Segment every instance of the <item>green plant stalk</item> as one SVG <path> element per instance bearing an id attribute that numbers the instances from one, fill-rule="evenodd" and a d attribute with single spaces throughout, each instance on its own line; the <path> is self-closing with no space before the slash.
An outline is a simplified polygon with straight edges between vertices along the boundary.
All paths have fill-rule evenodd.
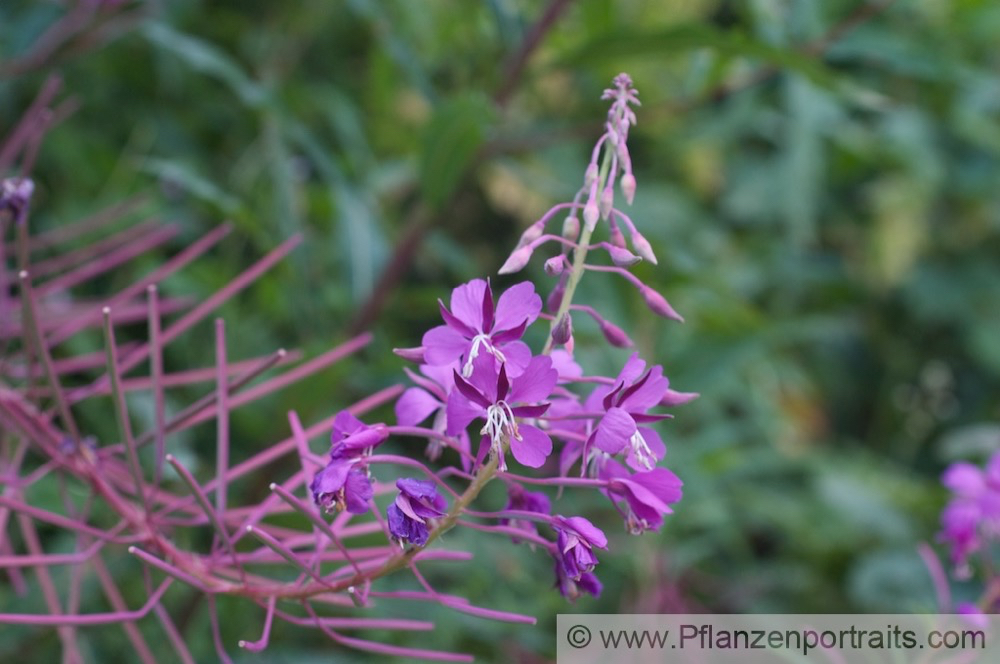
<path id="1" fill-rule="evenodd" d="M 553 339 L 551 332 L 562 318 L 568 314 L 578 284 L 582 277 L 589 244 L 593 231 L 584 225 L 577 242 L 577 246 L 573 251 L 573 262 L 562 300 L 556 314 L 551 321 L 550 332 L 541 354 L 548 354 L 552 351 Z M 606 182 L 611 163 L 611 153 L 604 148 L 598 180 L 597 192 L 602 192 Z"/>

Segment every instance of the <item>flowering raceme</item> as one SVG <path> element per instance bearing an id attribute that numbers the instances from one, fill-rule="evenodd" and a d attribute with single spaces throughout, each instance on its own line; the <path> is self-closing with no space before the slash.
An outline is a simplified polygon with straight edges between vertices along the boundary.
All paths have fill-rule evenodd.
<path id="1" fill-rule="evenodd" d="M 0 497 L 0 527 L 15 513 L 27 551 L 14 551 L 0 538 L 0 558 L 17 559 L 9 578 L 18 586 L 22 568 L 36 570 L 50 615 L 0 613 L 0 623 L 56 627 L 71 661 L 76 630 L 89 625 L 120 623 L 138 652 L 150 651 L 135 623 L 155 614 L 182 661 L 193 661 L 161 599 L 173 583 L 204 595 L 218 661 L 228 661 L 216 599 L 220 595 L 253 603 L 265 616 L 259 639 L 238 641 L 240 647 L 256 652 L 266 648 L 273 619 L 320 630 L 339 645 L 398 657 L 469 661 L 466 655 L 398 646 L 342 634 L 349 629 L 428 629 L 428 622 L 365 616 L 378 598 L 433 602 L 477 617 L 531 624 L 535 618 L 478 606 L 435 589 L 418 568 L 426 560 L 462 562 L 471 554 L 443 546 L 438 538 L 456 526 L 521 543 L 554 561 L 552 586 L 568 599 L 601 594 L 599 558 L 616 543 L 599 526 L 571 509 L 573 491 L 599 491 L 621 515 L 621 529 L 635 535 L 660 529 L 682 495 L 682 480 L 664 465 L 668 450 L 655 425 L 671 416 L 661 410 L 684 404 L 698 395 L 673 390 L 661 366 L 632 353 L 615 377 L 585 372 L 574 355 L 578 316 L 592 318 L 612 348 L 632 347 L 628 333 L 591 306 L 574 301 L 584 273 L 625 279 L 655 315 L 682 320 L 663 296 L 628 270 L 639 261 L 657 262 L 651 245 L 616 203 L 616 186 L 629 205 L 638 191 L 627 144 L 639 96 L 623 73 L 604 94 L 611 108 L 573 201 L 558 204 L 527 228 L 499 273 L 518 273 L 544 250 L 544 272 L 553 282 L 544 301 L 535 282 L 522 281 L 502 290 L 485 278 L 456 286 L 447 305 L 440 303 L 441 324 L 421 335 L 420 346 L 395 351 L 418 366 L 407 373 L 415 385 L 388 387 L 307 428 L 289 412 L 291 437 L 235 464 L 230 464 L 229 411 L 366 345 L 371 335 L 361 335 L 285 376 L 237 392 L 287 356 L 281 350 L 237 374 L 227 359 L 224 323 L 216 321 L 215 391 L 168 419 L 163 394 L 162 347 L 211 310 L 201 305 L 161 331 L 161 308 L 176 303 L 157 300 L 156 282 L 213 245 L 228 229 L 213 231 L 143 283 L 109 299 L 102 315 L 86 314 L 73 321 L 46 315 L 46 284 L 35 294 L 28 266 L 18 273 L 25 344 L 15 362 L 0 365 L 2 371 L 18 370 L 19 392 L 0 382 L 0 424 L 13 430 L 16 446 L 3 446 L 0 463 L 11 488 Z M 62 389 L 49 349 L 85 327 L 104 324 L 108 371 L 81 388 Z M 216 461 L 211 480 L 201 480 L 168 450 L 168 435 L 214 417 L 217 426 Z M 955 474 L 964 501 L 946 529 L 963 558 L 979 544 L 964 520 L 972 505 L 982 519 L 996 507 L 982 496 L 993 479 Z M 27 504 L 20 487 L 57 474 L 93 491 L 83 511 L 66 497 L 64 515 Z M 115 445 L 84 436 L 73 416 L 72 404 L 92 396 L 111 394 L 121 438 Z M 149 359 L 155 412 L 153 429 L 135 436 L 121 377 Z M 114 549 L 144 565 L 147 600 L 141 609 L 130 610 L 103 563 Z M 124 306 L 146 289 L 150 342 L 130 347 L 116 343 L 110 306 Z M 27 242 L 31 180 L 4 180 L 0 196 L 0 221 L 15 220 L 19 239 Z M 112 611 L 84 616 L 69 606 L 79 598 L 83 564 L 92 565 Z M 259 503 L 233 506 L 228 484 L 260 469 L 270 492 Z M 49 554 L 38 547 L 35 521 L 74 531 L 76 553 Z M 292 248 L 295 238 L 282 245 L 209 300 L 213 307 L 244 287 Z M 477 511 L 476 500 L 486 485 L 495 481 L 506 486 L 507 504 L 498 511 Z M 389 440 L 424 440 L 433 469 L 416 457 L 385 452 Z M 68 601 L 61 607 L 48 568 L 74 564 Z M 378 585 L 383 576 L 411 572 L 423 590 L 398 590 Z M 395 399 L 396 424 L 364 422 L 364 413 Z M 117 518 L 91 520 L 91 504 L 99 503 Z M 320 455 L 310 449 L 310 439 L 331 432 Z M 274 564 L 289 565 L 294 574 L 268 576 Z M 296 463 L 280 463 L 280 476 L 267 466 L 289 454 Z M 48 384 L 39 393 L 34 378 L 45 375 Z M 28 448 L 42 458 L 22 463 Z M 566 215 L 558 229 L 548 229 L 561 212 Z M 10 255 L 31 258 L 28 245 Z M 52 403 L 31 402 L 30 392 Z M 182 527 L 198 532 L 175 537 Z M 108 532 L 101 523 L 118 523 Z"/>

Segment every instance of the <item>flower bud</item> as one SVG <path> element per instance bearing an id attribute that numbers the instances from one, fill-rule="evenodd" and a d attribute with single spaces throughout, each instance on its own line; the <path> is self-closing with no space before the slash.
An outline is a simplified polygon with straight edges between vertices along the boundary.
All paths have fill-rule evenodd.
<path id="1" fill-rule="evenodd" d="M 628 348 L 633 346 L 633 342 L 621 328 L 606 320 L 600 321 L 600 328 L 607 341 L 613 346 L 621 348 Z"/>
<path id="2" fill-rule="evenodd" d="M 600 217 L 600 211 L 594 198 L 592 196 L 585 205 L 583 214 L 585 227 L 587 230 L 592 232 L 596 226 L 596 224 Z"/>
<path id="3" fill-rule="evenodd" d="M 564 272 L 566 261 L 564 256 L 561 253 L 560 255 L 552 257 L 545 261 L 544 268 L 545 273 L 551 276 L 558 276 Z"/>
<path id="4" fill-rule="evenodd" d="M 657 266 L 657 260 L 650 244 L 646 238 L 637 231 L 632 233 L 631 238 L 633 249 L 644 259 Z"/>
<path id="5" fill-rule="evenodd" d="M 500 275 L 515 273 L 523 269 L 528 263 L 533 252 L 533 250 L 529 245 L 525 245 L 518 248 L 513 251 L 498 272 Z"/>
<path id="6" fill-rule="evenodd" d="M 575 212 L 565 218 L 562 229 L 562 237 L 574 243 L 578 239 L 580 231 L 580 222 Z"/>
<path id="7" fill-rule="evenodd" d="M 644 285 L 640 290 L 641 294 L 647 305 L 652 311 L 658 315 L 676 320 L 684 323 L 684 319 L 674 310 L 663 296 L 652 288 Z"/>
<path id="8" fill-rule="evenodd" d="M 588 165 L 588 166 L 585 172 L 584 187 L 590 188 L 597 180 L 599 173 L 597 164 L 593 162 Z"/>
<path id="9" fill-rule="evenodd" d="M 568 312 L 563 315 L 552 329 L 551 333 L 553 342 L 560 345 L 568 343 L 572 336 L 572 321 L 570 313 Z"/>
<path id="10" fill-rule="evenodd" d="M 561 276 L 559 281 L 554 289 L 550 293 L 546 301 L 546 306 L 549 312 L 553 314 L 559 310 L 564 295 L 569 273 L 564 271 Z"/>
<path id="11" fill-rule="evenodd" d="M 606 220 L 609 216 L 613 206 L 614 198 L 613 188 L 610 183 L 604 189 L 601 194 L 599 211 L 601 218 Z"/>
<path id="12" fill-rule="evenodd" d="M 425 360 L 424 356 L 425 350 L 423 346 L 412 348 L 394 348 L 393 353 L 406 360 L 420 364 L 424 364 Z"/>
<path id="13" fill-rule="evenodd" d="M 622 192 L 629 206 L 632 205 L 636 189 L 636 180 L 631 172 L 627 172 L 620 178 L 620 184 Z"/>
<path id="14" fill-rule="evenodd" d="M 609 244 L 608 243 L 607 249 L 614 264 L 619 267 L 629 267 L 638 263 L 641 259 L 626 249 Z"/>
<path id="15" fill-rule="evenodd" d="M 610 235 L 609 239 L 610 243 L 617 247 L 626 248 L 627 246 L 624 236 L 617 224 L 611 226 L 609 234 Z"/>
<path id="16" fill-rule="evenodd" d="M 522 247 L 531 243 L 538 239 L 543 234 L 544 228 L 537 223 L 533 223 L 523 232 L 517 246 Z"/>
<path id="17" fill-rule="evenodd" d="M 661 400 L 661 405 L 669 407 L 684 404 L 694 400 L 701 395 L 698 393 L 679 392 L 668 388 Z"/>
<path id="18" fill-rule="evenodd" d="M 8 209 L 16 224 L 23 224 L 26 217 L 30 200 L 34 190 L 34 182 L 29 178 L 12 177 L 4 179 L 0 184 L 0 213 Z"/>

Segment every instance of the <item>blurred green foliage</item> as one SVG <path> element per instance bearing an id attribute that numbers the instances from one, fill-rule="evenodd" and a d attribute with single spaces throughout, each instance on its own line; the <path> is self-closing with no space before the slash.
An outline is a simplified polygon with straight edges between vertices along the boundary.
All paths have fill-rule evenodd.
<path id="1" fill-rule="evenodd" d="M 593 515 L 613 537 L 599 569 L 606 593 L 571 607 L 545 585 L 549 560 L 498 540 L 456 532 L 447 539 L 476 553 L 474 563 L 426 571 L 442 587 L 480 603 L 539 616 L 536 629 L 492 623 L 430 607 L 398 607 L 438 620 L 438 632 L 390 637 L 415 646 L 471 650 L 490 662 L 553 655 L 555 613 L 689 611 L 860 612 L 933 610 L 936 600 L 915 546 L 933 539 L 944 495 L 936 479 L 946 460 L 981 457 L 1000 442 L 1000 6 L 989 0 L 862 2 L 842 0 L 701 0 L 683 3 L 642 0 L 427 2 L 358 0 L 286 2 L 148 2 L 144 20 L 96 52 L 56 52 L 37 70 L 0 79 L 0 128 L 11 127 L 49 72 L 59 72 L 81 108 L 50 132 L 36 166 L 35 228 L 54 227 L 139 191 L 159 187 L 149 211 L 182 223 L 186 242 L 227 218 L 238 231 L 206 261 L 166 284 L 168 294 L 209 294 L 282 239 L 301 232 L 307 240 L 284 265 L 225 308 L 235 358 L 295 345 L 315 355 L 361 322 L 377 336 L 366 354 L 233 419 L 239 456 L 288 435 L 284 413 L 293 407 L 310 422 L 402 377 L 393 346 L 413 346 L 437 317 L 436 300 L 467 279 L 496 273 L 525 225 L 574 192 L 606 110 L 599 93 L 619 70 L 631 73 L 643 101 L 631 143 L 638 190 L 631 215 L 660 256 L 660 265 L 637 268 L 688 320 L 682 327 L 653 317 L 629 285 L 594 276 L 584 281 L 581 298 L 627 329 L 646 358 L 664 365 L 676 388 L 703 394 L 663 427 L 670 466 L 685 480 L 685 497 L 662 533 L 633 538 L 616 531 L 616 516 L 599 496 L 567 490 L 556 510 Z M 8 0 L 0 4 L 0 59 L 28 54 L 43 28 L 62 12 L 58 3 Z M 332 647 L 317 636 L 283 626 L 277 629 L 270 661 L 327 661 Z M 617 370 L 626 353 L 606 349 L 595 326 L 577 320 L 578 359 L 592 372 Z M 209 364 L 206 324 L 169 350 L 173 368 Z M 50 651 L 51 646 L 20 631 L 0 639 L 0 658 Z M 229 642 L 257 633 L 260 616 L 251 611 L 223 626 Z M 94 631 L 90 646 L 104 658 L 117 633 Z M 192 649 L 211 654 L 208 631 L 191 628 Z M 532 43 L 542 10 L 555 14 Z M 205 623 L 205 606 L 194 605 L 191 624 Z M 197 429 L 178 447 L 199 450 Z M 546 283 L 537 255 L 529 274 Z"/>

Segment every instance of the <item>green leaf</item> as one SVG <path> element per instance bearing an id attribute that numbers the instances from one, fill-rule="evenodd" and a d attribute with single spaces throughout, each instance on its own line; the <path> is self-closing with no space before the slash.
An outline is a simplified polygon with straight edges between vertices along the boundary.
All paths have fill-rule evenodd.
<path id="1" fill-rule="evenodd" d="M 456 189 L 474 155 L 484 140 L 486 130 L 493 120 L 493 107 L 483 94 L 473 92 L 461 94 L 442 103 L 436 110 L 424 132 L 419 160 L 419 175 L 421 191 L 426 201 L 434 207 L 441 207 Z"/>
<path id="2" fill-rule="evenodd" d="M 216 46 L 197 38 L 175 30 L 165 24 L 153 22 L 145 25 L 142 31 L 146 38 L 155 45 L 175 55 L 195 71 L 217 78 L 227 84 L 239 97 L 244 104 L 250 107 L 260 107 L 267 98 L 266 91 L 246 74 L 237 62 Z"/>

